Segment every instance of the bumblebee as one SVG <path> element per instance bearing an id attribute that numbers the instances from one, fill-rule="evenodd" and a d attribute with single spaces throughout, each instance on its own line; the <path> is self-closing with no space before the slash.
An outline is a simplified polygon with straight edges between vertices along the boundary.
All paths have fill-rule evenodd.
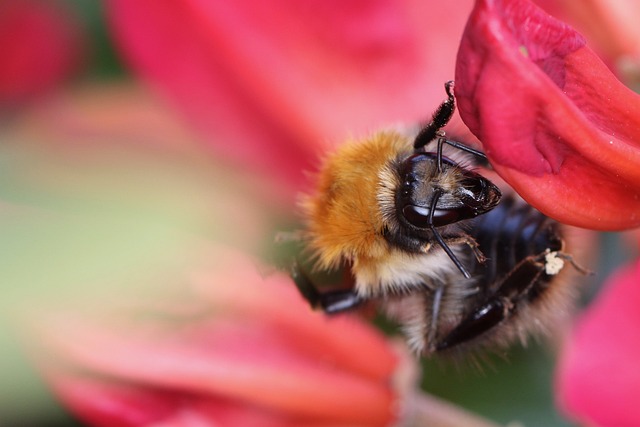
<path id="1" fill-rule="evenodd" d="M 543 331 L 554 322 L 554 314 L 563 312 L 572 299 L 571 290 L 559 277 L 567 260 L 573 262 L 566 253 L 562 227 L 512 194 L 503 197 L 500 189 L 478 171 L 478 163 L 486 157 L 482 152 L 447 138 L 442 130 L 456 110 L 452 81 L 445 84 L 447 97 L 434 113 L 432 119 L 413 136 L 391 130 L 376 133 L 366 139 L 347 143 L 326 159 L 317 176 L 316 191 L 303 197 L 301 205 L 306 221 L 303 238 L 318 270 L 333 270 L 347 266 L 353 283 L 349 287 L 319 291 L 308 273 L 296 264 L 291 272 L 295 284 L 312 306 L 331 314 L 353 309 L 370 300 L 377 300 L 388 315 L 398 320 L 414 352 L 425 354 L 478 345 L 507 344 L 515 338 L 523 339 L 532 331 Z"/>

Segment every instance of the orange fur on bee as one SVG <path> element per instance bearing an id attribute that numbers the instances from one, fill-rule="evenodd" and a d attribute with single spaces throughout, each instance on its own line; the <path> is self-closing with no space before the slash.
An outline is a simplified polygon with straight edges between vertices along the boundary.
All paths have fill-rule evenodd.
<path id="1" fill-rule="evenodd" d="M 342 261 L 360 258 L 378 258 L 388 253 L 388 245 L 383 236 L 383 220 L 378 201 L 378 194 L 380 187 L 380 173 L 388 162 L 396 158 L 399 153 L 410 153 L 412 149 L 411 142 L 408 138 L 398 132 L 388 131 L 374 134 L 365 140 L 348 142 L 327 158 L 318 174 L 315 194 L 307 195 L 301 202 L 308 221 L 309 243 L 317 258 L 319 268 L 332 268 L 338 266 Z"/>

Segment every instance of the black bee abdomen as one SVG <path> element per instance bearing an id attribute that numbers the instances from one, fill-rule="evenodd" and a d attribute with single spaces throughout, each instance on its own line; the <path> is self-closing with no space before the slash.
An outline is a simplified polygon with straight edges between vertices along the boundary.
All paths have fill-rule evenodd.
<path id="1" fill-rule="evenodd" d="M 499 326 L 520 313 L 521 308 L 535 303 L 554 286 L 553 276 L 558 272 L 557 267 L 547 270 L 548 256 L 553 259 L 563 247 L 560 225 L 532 207 L 512 197 L 505 197 L 499 206 L 473 222 L 467 234 L 475 239 L 479 249 L 487 259 L 483 262 L 475 261 L 472 272 L 473 285 L 477 290 L 468 296 L 464 304 L 468 308 L 460 313 L 461 317 L 456 325 L 444 333 L 436 342 L 435 348 L 441 351 L 473 340 L 492 331 L 496 332 L 500 330 Z"/>
<path id="2" fill-rule="evenodd" d="M 541 213 L 530 205 L 518 201 L 513 197 L 505 197 L 495 209 L 476 219 L 469 233 L 477 242 L 480 250 L 488 260 L 483 264 L 476 264 L 475 275 L 479 278 L 481 286 L 491 287 L 491 285 L 501 281 L 501 278 L 510 272 L 521 262 L 528 257 L 542 254 L 546 251 L 559 251 L 563 245 L 558 224 Z M 540 279 L 545 280 L 544 273 Z"/>

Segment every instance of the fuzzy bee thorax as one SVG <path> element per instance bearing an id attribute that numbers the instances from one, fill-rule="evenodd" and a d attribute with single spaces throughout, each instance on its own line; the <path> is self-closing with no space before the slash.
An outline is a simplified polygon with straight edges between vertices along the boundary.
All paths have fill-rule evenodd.
<path id="1" fill-rule="evenodd" d="M 368 258 L 379 258 L 388 250 L 388 245 L 383 236 L 384 222 L 378 200 L 380 185 L 380 172 L 401 153 L 411 153 L 411 143 L 409 138 L 395 131 L 377 132 L 365 140 L 347 142 L 327 158 L 318 173 L 315 193 L 305 196 L 302 201 L 302 206 L 306 214 L 310 245 L 317 258 L 319 267 L 324 268 L 336 267 L 344 260 L 352 260 L 359 257 Z"/>

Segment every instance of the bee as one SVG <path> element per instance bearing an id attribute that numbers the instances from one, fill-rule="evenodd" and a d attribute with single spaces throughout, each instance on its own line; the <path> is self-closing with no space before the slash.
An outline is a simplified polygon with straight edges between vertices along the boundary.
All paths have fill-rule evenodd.
<path id="1" fill-rule="evenodd" d="M 487 158 L 482 152 L 458 142 L 447 139 L 442 129 L 450 120 L 455 110 L 454 86 L 451 80 L 445 84 L 446 98 L 435 111 L 431 120 L 413 136 L 392 130 L 375 133 L 366 139 L 345 144 L 326 159 L 317 176 L 316 191 L 303 197 L 301 205 L 306 221 L 303 239 L 314 260 L 316 269 L 330 271 L 347 266 L 353 282 L 350 286 L 321 291 L 314 283 L 311 276 L 297 264 L 292 268 L 292 277 L 301 294 L 312 306 L 333 314 L 356 308 L 368 301 L 377 300 L 385 312 L 400 323 L 414 352 L 426 355 L 451 349 L 477 346 L 506 345 L 516 338 L 524 339 L 530 331 L 541 331 L 553 324 L 554 314 L 563 312 L 573 298 L 571 290 L 560 278 L 565 262 L 574 260 L 565 252 L 564 230 L 561 226 L 512 194 L 504 196 L 496 185 L 479 173 L 477 164 Z"/>

